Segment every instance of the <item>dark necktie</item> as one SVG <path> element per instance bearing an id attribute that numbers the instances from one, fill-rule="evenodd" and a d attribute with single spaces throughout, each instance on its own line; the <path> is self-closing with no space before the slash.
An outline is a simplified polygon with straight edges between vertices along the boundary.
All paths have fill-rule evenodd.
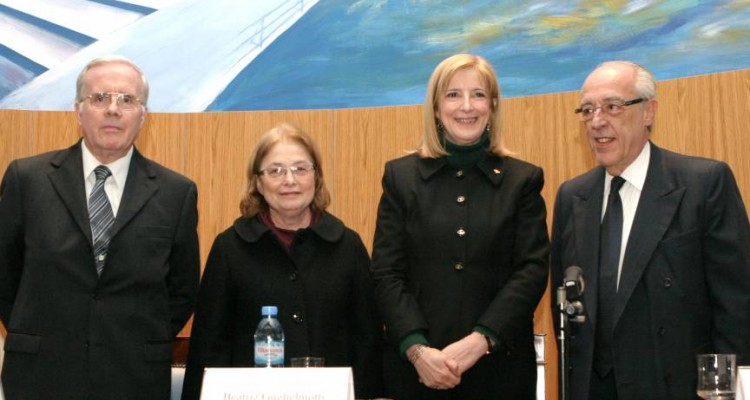
<path id="1" fill-rule="evenodd" d="M 623 225 L 623 210 L 619 191 L 626 180 L 616 175 L 612 180 L 605 213 L 600 229 L 600 247 L 598 301 L 597 322 L 596 326 L 594 360 L 594 369 L 602 379 L 613 369 L 612 352 L 612 346 L 614 323 L 614 308 L 617 291 L 617 281 Z"/>
<path id="2" fill-rule="evenodd" d="M 89 213 L 94 245 L 94 252 L 97 274 L 101 275 L 105 262 L 107 250 L 110 239 L 111 229 L 114 223 L 114 217 L 112 209 L 104 189 L 104 185 L 107 178 L 111 175 L 111 171 L 105 166 L 100 165 L 94 171 L 96 177 L 96 181 L 89 197 Z"/>

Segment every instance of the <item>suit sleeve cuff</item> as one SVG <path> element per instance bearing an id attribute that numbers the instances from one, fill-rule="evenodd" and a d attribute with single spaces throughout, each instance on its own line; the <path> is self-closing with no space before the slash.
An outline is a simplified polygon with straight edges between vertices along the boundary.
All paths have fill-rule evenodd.
<path id="1" fill-rule="evenodd" d="M 493 352 L 500 348 L 502 341 L 499 336 L 495 334 L 492 330 L 484 326 L 480 325 L 476 325 L 473 329 L 473 331 L 477 332 L 490 339 L 493 343 L 492 350 Z"/>
<path id="2" fill-rule="evenodd" d="M 410 348 L 413 345 L 418 344 L 422 344 L 428 346 L 430 345 L 423 331 L 414 331 L 408 335 L 400 342 L 399 347 L 399 354 L 403 357 L 401 358 L 407 359 L 406 354 L 406 350 Z"/>

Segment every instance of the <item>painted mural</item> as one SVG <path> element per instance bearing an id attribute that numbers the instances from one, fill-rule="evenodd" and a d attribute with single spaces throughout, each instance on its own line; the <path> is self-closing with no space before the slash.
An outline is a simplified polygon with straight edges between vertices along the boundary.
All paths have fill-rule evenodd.
<path id="1" fill-rule="evenodd" d="M 0 108 L 71 110 L 76 74 L 93 57 L 117 53 L 131 58 L 144 69 L 152 85 L 151 111 L 170 112 L 339 108 L 421 104 L 428 75 L 441 59 L 458 51 L 484 55 L 496 66 L 505 98 L 579 89 L 586 74 L 600 61 L 626 58 L 646 65 L 660 80 L 750 67 L 750 0 L 605 0 L 601 1 L 487 0 L 211 0 L 0 0 Z"/>

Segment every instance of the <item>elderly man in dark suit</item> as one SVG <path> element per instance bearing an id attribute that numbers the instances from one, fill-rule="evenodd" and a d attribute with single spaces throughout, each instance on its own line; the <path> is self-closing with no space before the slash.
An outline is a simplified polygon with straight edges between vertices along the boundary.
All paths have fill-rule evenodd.
<path id="1" fill-rule="evenodd" d="M 78 77 L 75 110 L 84 138 L 69 148 L 11 162 L 0 187 L 0 318 L 8 331 L 2 379 L 6 399 L 170 399 L 171 342 L 192 313 L 199 277 L 197 226 L 197 188 L 190 180 L 143 157 L 132 145 L 145 121 L 148 85 L 140 69 L 125 58 L 111 57 L 92 60 Z"/>
<path id="2" fill-rule="evenodd" d="M 650 134 L 657 108 L 655 80 L 648 71 L 636 63 L 617 61 L 602 64 L 589 75 L 582 88 L 580 108 L 576 110 L 585 124 L 589 143 L 600 166 L 562 185 L 555 203 L 551 255 L 553 283 L 560 285 L 565 268 L 575 265 L 582 267 L 586 281 L 584 300 L 588 319 L 577 330 L 571 353 L 571 398 L 576 399 L 696 399 L 696 353 L 737 353 L 739 363 L 750 363 L 750 223 L 735 180 L 729 167 L 721 161 L 681 155 L 662 149 L 650 142 Z"/>

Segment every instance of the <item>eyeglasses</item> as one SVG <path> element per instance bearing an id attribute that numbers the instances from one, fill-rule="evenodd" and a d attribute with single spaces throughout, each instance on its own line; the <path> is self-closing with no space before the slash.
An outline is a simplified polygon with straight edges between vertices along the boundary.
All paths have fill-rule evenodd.
<path id="1" fill-rule="evenodd" d="M 96 109 L 103 109 L 109 107 L 112 103 L 112 99 L 116 99 L 117 106 L 122 110 L 133 110 L 142 104 L 141 100 L 134 95 L 114 92 L 107 93 L 103 92 L 96 92 L 84 97 L 82 101 L 89 100 L 89 104 Z"/>
<path id="2" fill-rule="evenodd" d="M 257 175 L 264 175 L 270 179 L 277 180 L 286 177 L 288 171 L 291 171 L 294 177 L 300 178 L 309 176 L 315 169 L 315 164 L 300 164 L 302 165 L 283 166 L 277 165 L 265 168 L 258 171 Z"/>
<path id="3" fill-rule="evenodd" d="M 582 121 L 589 121 L 593 118 L 597 110 L 600 110 L 607 115 L 614 116 L 618 115 L 625 111 L 626 107 L 631 105 L 640 103 L 647 100 L 643 98 L 631 99 L 633 100 L 621 101 L 614 100 L 605 102 L 596 108 L 592 105 L 584 105 L 574 110 L 574 112 L 581 115 Z"/>

